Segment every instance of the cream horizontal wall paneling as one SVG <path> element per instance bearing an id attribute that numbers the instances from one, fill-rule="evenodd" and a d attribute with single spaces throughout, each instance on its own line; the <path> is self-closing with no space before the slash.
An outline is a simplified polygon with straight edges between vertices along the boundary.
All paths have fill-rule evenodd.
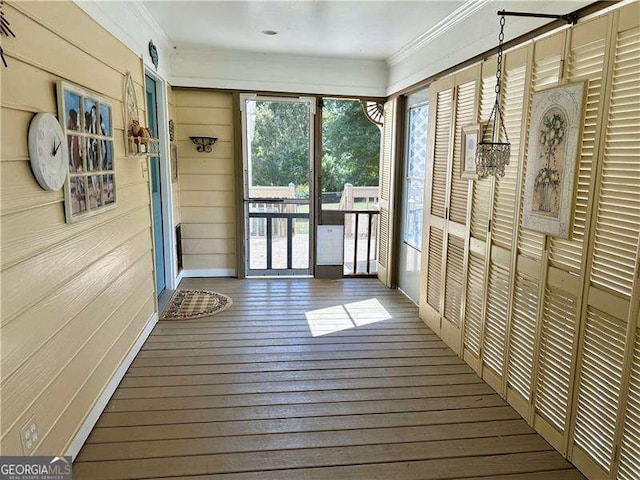
<path id="1" fill-rule="evenodd" d="M 236 254 L 236 247 L 233 239 L 187 239 L 183 241 L 183 254 L 186 255 L 211 254 Z"/>
<path id="2" fill-rule="evenodd" d="M 201 206 L 181 206 L 181 212 L 182 218 L 184 223 L 200 223 L 200 222 L 216 224 L 229 223 L 235 223 L 235 207 Z"/>
<path id="3" fill-rule="evenodd" d="M 212 238 L 235 238 L 235 224 L 217 224 L 219 225 L 200 223 L 187 223 L 183 225 L 184 230 L 183 234 L 185 238 L 201 239 Z"/>
<path id="4" fill-rule="evenodd" d="M 234 186 L 232 182 L 234 176 L 231 174 L 211 174 L 213 175 L 182 174 L 179 179 L 180 191 L 210 191 L 233 192 Z"/>
<path id="5" fill-rule="evenodd" d="M 176 141 L 180 166 L 179 182 L 180 212 L 183 242 L 183 268 L 192 270 L 235 269 L 235 242 L 236 219 L 235 188 L 236 161 L 234 153 L 234 133 L 232 103 L 232 94 L 212 90 L 172 88 L 175 103 Z M 198 153 L 188 136 L 207 135 L 219 138 L 211 152 Z"/>
<path id="6" fill-rule="evenodd" d="M 4 10 L 19 38 L 4 38 L 2 45 L 11 67 L 2 71 L 1 101 L 2 107 L 0 166 L 2 178 L 0 193 L 2 208 L 2 319 L 1 356 L 3 403 L 1 430 L 3 455 L 23 454 L 18 430 L 34 414 L 40 436 L 37 453 L 63 453 L 138 336 L 153 313 L 153 302 L 146 301 L 152 290 L 150 214 L 148 188 L 138 160 L 124 159 L 124 138 L 122 108 L 124 73 L 132 72 L 138 96 L 143 94 L 141 60 L 71 2 L 5 2 Z M 46 194 L 30 175 L 26 136 L 30 121 L 36 112 L 57 113 L 56 82 L 61 79 L 73 83 L 111 99 L 119 204 L 114 210 L 73 225 L 65 224 L 61 193 Z M 124 310 L 116 306 L 126 298 L 128 303 Z M 115 355 L 104 356 L 104 352 L 119 352 Z"/>
<path id="7" fill-rule="evenodd" d="M 219 93 L 213 90 L 200 89 L 180 88 L 174 87 L 174 95 L 175 105 L 181 107 L 190 107 L 203 108 L 207 107 L 212 108 L 232 108 L 232 96 L 225 93 Z"/>
<path id="8" fill-rule="evenodd" d="M 224 253 L 220 254 L 196 255 L 184 255 L 184 261 L 183 266 L 185 270 L 190 269 L 223 269 L 227 270 L 236 268 L 236 259 L 235 254 Z"/>
<path id="9" fill-rule="evenodd" d="M 230 107 L 188 107 L 178 106 L 176 109 L 176 121 L 181 124 L 204 125 L 208 125 L 227 126 L 230 113 Z"/>
<path id="10" fill-rule="evenodd" d="M 4 270 L 14 265 L 44 252 L 59 244 L 66 242 L 71 234 L 78 235 L 86 231 L 98 228 L 104 223 L 111 223 L 133 211 L 144 208 L 149 204 L 148 191 L 145 183 L 135 183 L 119 187 L 118 192 L 121 208 L 115 209 L 106 213 L 99 219 L 71 224 L 64 224 L 64 212 L 59 204 L 45 205 L 38 208 L 7 215 L 0 217 L 0 253 L 1 263 L 0 270 Z"/>
<path id="11" fill-rule="evenodd" d="M 81 389 L 73 398 L 65 410 L 56 426 L 45 436 L 41 445 L 34 452 L 41 455 L 52 450 L 57 437 L 74 437 L 78 430 L 71 427 L 87 415 L 88 411 L 82 410 L 82 406 L 86 404 L 88 399 L 92 399 L 101 393 L 103 388 L 100 379 L 106 376 L 111 377 L 115 372 L 154 313 L 155 307 L 154 285 L 150 279 L 148 285 L 149 294 L 145 295 L 141 289 L 137 299 L 145 302 L 137 310 L 127 313 L 130 320 L 128 324 L 119 325 L 119 335 L 109 349 L 94 363 L 95 367 Z M 69 442 L 65 447 L 65 451 L 69 446 Z M 105 350 L 99 350 L 99 354 Z"/>
<path id="12" fill-rule="evenodd" d="M 85 52 L 85 54 L 98 59 L 111 68 L 123 74 L 128 71 L 137 72 L 140 67 L 140 58 L 136 55 L 132 55 L 132 51 L 122 43 L 114 39 L 113 35 L 92 21 L 88 22 L 86 13 L 78 6 L 69 2 L 70 5 L 61 8 L 50 2 L 17 2 L 12 1 L 11 5 L 35 20 L 48 29 L 52 31 Z M 107 44 L 110 48 L 102 48 Z M 71 24 L 73 29 L 69 30 Z"/>
<path id="13" fill-rule="evenodd" d="M 234 203 L 227 191 L 213 191 L 197 190 L 193 191 L 189 190 L 181 191 L 181 206 L 186 207 L 234 207 Z"/>
<path id="14" fill-rule="evenodd" d="M 191 142 L 191 147 L 193 151 L 182 149 L 183 154 L 180 158 L 180 172 L 184 175 L 234 175 L 234 162 L 233 158 L 224 158 L 198 157 L 198 153 Z"/>
<path id="15" fill-rule="evenodd" d="M 123 239 L 123 232 L 137 232 L 149 226 L 147 211 L 145 207 L 110 224 L 103 225 L 99 228 L 86 232 L 23 262 L 3 271 L 3 313 L 2 326 L 7 325 L 21 312 L 50 295 L 61 286 L 118 246 Z"/>
<path id="16" fill-rule="evenodd" d="M 78 45 L 76 36 L 79 38 L 71 20 L 68 20 L 64 30 L 52 30 L 47 26 L 24 13 L 20 10 L 22 3 L 13 2 L 5 4 L 5 14 L 11 18 L 11 27 L 15 32 L 28 31 L 30 35 L 24 35 L 19 38 L 5 37 L 3 43 L 6 58 L 15 58 L 31 64 L 44 71 L 94 90 L 107 97 L 122 100 L 122 78 L 126 70 L 115 68 L 97 56 L 90 55 Z M 136 74 L 134 81 L 141 87 L 143 79 L 137 75 L 139 64 L 138 68 L 132 69 Z M 79 8 L 69 2 L 60 8 L 73 9 Z M 60 52 L 65 52 L 65 62 L 59 62 Z M 126 65 L 133 67 L 135 62 L 131 61 Z M 122 58 L 133 57 L 132 52 Z M 85 21 L 94 22 L 85 16 Z M 106 49 L 114 47 L 108 43 Z"/>
<path id="17" fill-rule="evenodd" d="M 14 58 L 11 62 L 11 69 L 7 68 L 3 72 L 0 98 L 2 106 L 17 111 L 13 114 L 21 112 L 48 112 L 57 115 L 57 100 L 55 94 L 56 87 L 55 83 L 60 77 L 41 68 L 26 58 Z M 119 114 L 123 108 L 123 103 L 120 97 L 109 97 L 112 103 L 112 111 L 116 113 L 112 115 L 112 125 L 114 129 L 121 130 L 125 127 L 123 116 Z M 139 84 L 135 86 L 139 96 L 142 94 L 142 88 Z M 8 156 L 4 161 L 12 159 Z M 10 111 L 4 114 L 9 115 Z"/>
<path id="18" fill-rule="evenodd" d="M 3 375 L 8 376 L 20 369 L 30 356 L 41 349 L 56 336 L 61 334 L 77 314 L 89 306 L 112 281 L 124 273 L 132 265 L 136 264 L 148 249 L 149 234 L 142 230 L 139 234 L 103 258 L 84 273 L 43 301 L 37 304 L 3 327 L 3 349 L 2 353 Z M 46 318 L 47 312 L 57 314 L 46 324 L 42 325 L 42 318 Z M 83 295 L 82 286 L 92 293 Z"/>
<path id="19" fill-rule="evenodd" d="M 81 387 L 69 388 L 74 378 L 87 379 L 90 371 L 99 365 L 99 356 L 114 343 L 122 331 L 120 327 L 133 319 L 141 304 L 141 300 L 153 296 L 150 255 L 148 251 L 136 264 L 138 272 L 134 271 L 117 279 L 119 294 L 109 299 L 110 288 L 99 299 L 83 311 L 66 326 L 67 331 L 63 331 L 48 343 L 46 347 L 24 365 L 19 372 L 6 378 L 2 386 L 3 390 L 11 388 L 18 389 L 13 395 L 9 395 L 3 403 L 3 437 L 15 438 L 17 431 L 31 416 L 36 415 L 41 435 L 45 435 L 50 428 L 55 428 L 56 419 L 79 391 Z M 62 368 L 47 364 L 52 355 L 57 357 Z M 127 290 L 126 281 L 138 286 L 131 291 Z M 69 332 L 74 332 L 73 344 L 68 343 Z M 34 399 L 28 405 L 23 404 L 25 397 Z M 145 321 L 153 312 L 153 308 L 145 313 Z M 47 402 L 40 401 L 42 397 L 49 398 Z M 115 369 L 118 365 L 112 363 L 111 368 Z M 66 350 L 65 354 L 60 355 L 60 350 Z M 92 393 L 96 398 L 100 391 Z M 28 375 L 28 380 L 20 378 Z M 87 411 L 75 414 L 87 414 Z M 91 312 L 101 315 L 96 317 Z"/>

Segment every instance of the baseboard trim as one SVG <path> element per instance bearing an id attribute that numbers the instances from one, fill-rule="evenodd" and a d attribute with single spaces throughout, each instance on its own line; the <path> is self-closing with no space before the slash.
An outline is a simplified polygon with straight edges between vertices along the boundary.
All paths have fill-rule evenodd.
<path id="1" fill-rule="evenodd" d="M 184 269 L 181 269 L 176 278 L 175 284 L 176 288 L 177 289 L 180 283 L 184 277 Z"/>
<path id="2" fill-rule="evenodd" d="M 185 278 L 210 277 L 236 277 L 236 269 L 229 269 L 217 268 L 215 269 L 196 269 L 182 270 L 180 279 Z"/>
<path id="3" fill-rule="evenodd" d="M 149 319 L 125 358 L 114 374 L 96 402 L 64 454 L 66 456 L 72 456 L 74 461 L 98 420 L 122 379 L 154 327 L 158 321 L 158 313 L 155 312 Z"/>

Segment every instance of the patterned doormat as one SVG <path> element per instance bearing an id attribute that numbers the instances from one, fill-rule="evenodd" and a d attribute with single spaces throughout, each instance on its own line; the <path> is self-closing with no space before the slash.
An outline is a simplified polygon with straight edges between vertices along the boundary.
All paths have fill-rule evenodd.
<path id="1" fill-rule="evenodd" d="M 186 290 L 177 290 L 169 301 L 162 315 L 161 320 L 186 320 L 210 316 L 221 312 L 229 308 L 233 304 L 232 300 L 229 296 L 215 292 L 202 290 Z"/>

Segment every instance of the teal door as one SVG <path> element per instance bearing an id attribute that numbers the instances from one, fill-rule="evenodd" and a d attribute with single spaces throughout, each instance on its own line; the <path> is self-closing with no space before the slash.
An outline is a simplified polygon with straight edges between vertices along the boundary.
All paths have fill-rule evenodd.
<path id="1" fill-rule="evenodd" d="M 165 274 L 163 232 L 160 163 L 160 157 L 150 157 L 150 175 L 152 191 L 151 198 L 154 233 L 154 245 L 155 267 L 157 293 L 159 297 L 165 287 Z M 147 75 L 145 81 L 147 101 L 147 108 L 148 124 L 154 138 L 158 138 L 157 102 L 156 99 L 156 81 Z"/>

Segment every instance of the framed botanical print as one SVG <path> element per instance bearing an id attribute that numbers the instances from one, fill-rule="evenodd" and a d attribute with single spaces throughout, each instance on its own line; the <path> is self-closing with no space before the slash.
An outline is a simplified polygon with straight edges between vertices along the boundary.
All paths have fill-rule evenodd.
<path id="1" fill-rule="evenodd" d="M 64 188 L 65 208 L 65 218 L 68 223 L 75 222 L 116 207 L 116 184 L 112 105 L 110 100 L 85 89 L 60 80 L 57 85 L 58 107 L 58 116 L 66 138 L 68 149 L 68 172 Z"/>
<path id="2" fill-rule="evenodd" d="M 547 89 L 533 94 L 528 144 L 522 226 L 553 236 L 566 238 L 570 236 L 575 184 L 576 171 L 586 90 L 584 82 Z"/>
<path id="3" fill-rule="evenodd" d="M 484 124 L 480 123 L 464 126 L 462 130 L 460 165 L 460 177 L 463 179 L 478 179 L 478 175 L 476 169 L 476 165 L 475 161 L 478 143 L 481 141 L 483 134 Z"/>

